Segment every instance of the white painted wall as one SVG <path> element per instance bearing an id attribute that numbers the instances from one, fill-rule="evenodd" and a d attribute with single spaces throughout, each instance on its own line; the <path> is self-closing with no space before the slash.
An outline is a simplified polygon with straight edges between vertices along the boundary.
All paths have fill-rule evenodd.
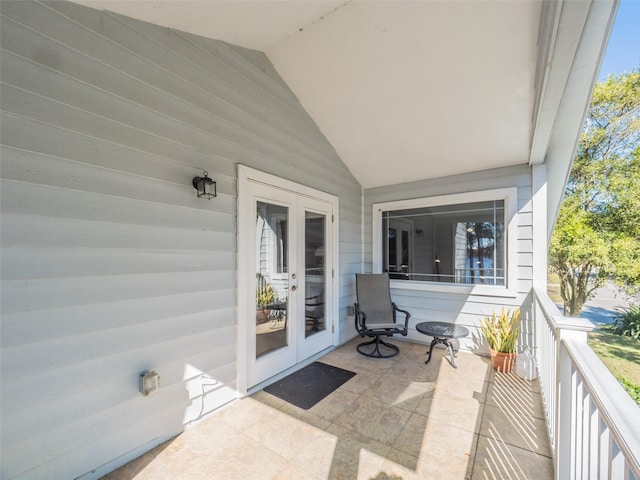
<path id="1" fill-rule="evenodd" d="M 340 197 L 340 335 L 345 339 L 352 335 L 351 319 L 346 318 L 346 307 L 353 302 L 353 275 L 361 267 L 361 188 L 263 54 L 64 2 L 2 2 L 1 108 L 2 307 L 2 415 L 1 476 L 6 479 L 98 477 L 181 431 L 189 422 L 236 397 L 236 165 L 241 163 Z M 204 170 L 218 182 L 218 197 L 210 201 L 198 199 L 190 181 Z M 138 393 L 138 374 L 154 368 L 161 376 L 161 391 L 147 398 Z"/>

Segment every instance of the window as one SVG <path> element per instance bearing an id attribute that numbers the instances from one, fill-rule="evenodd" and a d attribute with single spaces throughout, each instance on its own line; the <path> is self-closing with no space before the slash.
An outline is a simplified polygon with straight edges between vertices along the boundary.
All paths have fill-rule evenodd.
<path id="1" fill-rule="evenodd" d="M 388 272 L 392 280 L 396 280 L 394 287 L 406 283 L 408 288 L 429 289 L 438 286 L 477 288 L 489 287 L 488 292 L 507 289 L 510 285 L 509 267 L 515 265 L 515 211 L 516 189 L 512 188 L 393 202 L 374 205 L 374 267 L 377 271 Z M 511 281 L 515 280 L 511 274 Z"/>

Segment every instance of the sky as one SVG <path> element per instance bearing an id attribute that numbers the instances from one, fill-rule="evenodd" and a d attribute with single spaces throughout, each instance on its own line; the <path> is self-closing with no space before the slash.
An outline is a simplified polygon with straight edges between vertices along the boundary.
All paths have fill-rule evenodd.
<path id="1" fill-rule="evenodd" d="M 617 14 L 600 71 L 599 80 L 603 80 L 610 74 L 618 74 L 629 72 L 635 68 L 640 67 L 640 0 L 622 0 L 619 5 Z"/>

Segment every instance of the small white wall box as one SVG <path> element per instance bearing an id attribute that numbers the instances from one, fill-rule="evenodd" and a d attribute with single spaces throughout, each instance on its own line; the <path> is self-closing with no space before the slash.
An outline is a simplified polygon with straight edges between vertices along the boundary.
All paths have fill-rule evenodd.
<path id="1" fill-rule="evenodd" d="M 147 396 L 158 391 L 160 385 L 160 381 L 159 376 L 156 371 L 147 371 L 140 374 L 139 379 L 139 390 L 142 395 Z"/>

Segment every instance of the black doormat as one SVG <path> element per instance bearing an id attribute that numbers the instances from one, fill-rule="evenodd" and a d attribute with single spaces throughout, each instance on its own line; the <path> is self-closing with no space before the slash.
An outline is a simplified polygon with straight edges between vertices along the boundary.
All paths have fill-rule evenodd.
<path id="1" fill-rule="evenodd" d="M 264 388 L 265 391 L 305 410 L 309 409 L 354 376 L 356 372 L 353 372 L 319 362 L 315 362 Z"/>

